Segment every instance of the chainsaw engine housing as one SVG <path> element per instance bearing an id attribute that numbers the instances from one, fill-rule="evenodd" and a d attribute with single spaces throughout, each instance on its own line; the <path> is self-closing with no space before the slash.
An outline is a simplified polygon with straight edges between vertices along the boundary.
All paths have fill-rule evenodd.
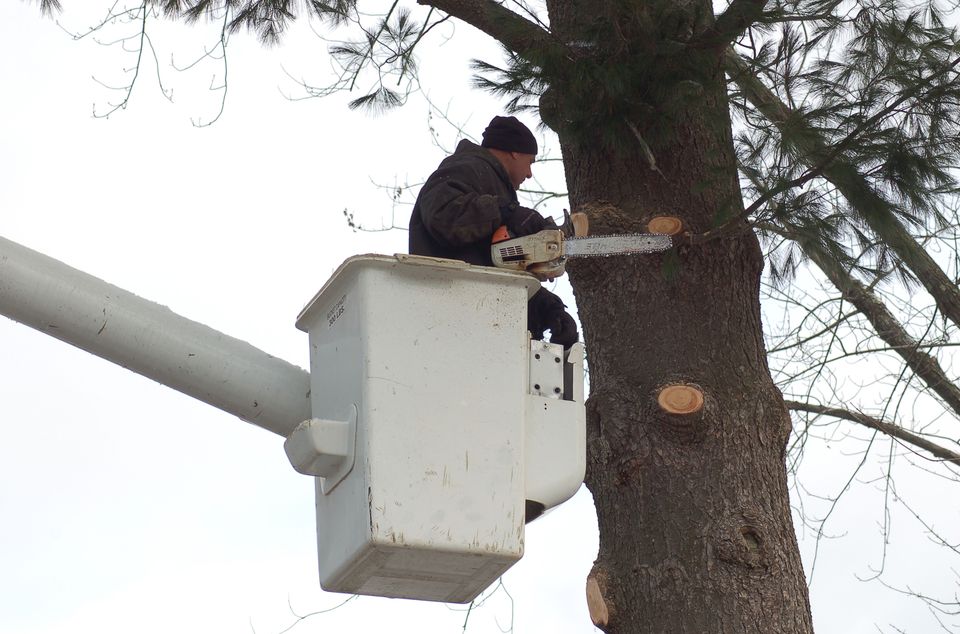
<path id="1" fill-rule="evenodd" d="M 565 260 L 563 256 L 563 246 L 564 236 L 562 231 L 557 229 L 547 229 L 531 235 L 504 240 L 493 244 L 491 248 L 491 256 L 495 267 L 531 273 L 542 281 L 553 279 L 565 273 Z"/>

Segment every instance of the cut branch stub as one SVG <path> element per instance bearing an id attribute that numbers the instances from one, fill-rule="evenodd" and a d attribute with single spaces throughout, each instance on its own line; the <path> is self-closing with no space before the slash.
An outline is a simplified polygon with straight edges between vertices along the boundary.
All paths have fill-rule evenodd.
<path id="1" fill-rule="evenodd" d="M 664 387 L 660 392 L 657 399 L 660 407 L 666 412 L 670 414 L 679 414 L 684 415 L 697 413 L 703 408 L 704 400 L 702 392 L 694 386 L 677 384 Z"/>
<path id="2" fill-rule="evenodd" d="M 589 231 L 589 219 L 586 213 L 576 212 L 570 215 L 571 223 L 573 227 L 575 236 L 580 237 L 588 235 Z"/>
<path id="3" fill-rule="evenodd" d="M 681 233 L 683 229 L 683 223 L 679 218 L 670 216 L 658 216 L 651 219 L 648 223 L 647 228 L 650 233 L 670 235 L 677 235 Z"/>
<path id="4" fill-rule="evenodd" d="M 598 582 L 595 577 L 591 576 L 587 580 L 586 591 L 587 603 L 590 617 L 594 625 L 598 627 L 606 626 L 609 622 L 609 612 Z"/>

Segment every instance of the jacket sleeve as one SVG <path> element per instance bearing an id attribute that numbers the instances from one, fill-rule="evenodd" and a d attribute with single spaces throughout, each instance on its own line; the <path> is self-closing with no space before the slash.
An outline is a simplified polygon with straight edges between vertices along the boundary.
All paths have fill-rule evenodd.
<path id="1" fill-rule="evenodd" d="M 496 190 L 496 185 L 485 188 L 480 185 L 490 180 L 491 175 L 481 173 L 484 168 L 480 166 L 467 168 L 463 166 L 442 167 L 432 174 L 421 190 L 419 200 L 421 218 L 428 233 L 441 244 L 457 247 L 489 239 L 502 223 L 501 207 L 510 202 L 491 192 Z"/>

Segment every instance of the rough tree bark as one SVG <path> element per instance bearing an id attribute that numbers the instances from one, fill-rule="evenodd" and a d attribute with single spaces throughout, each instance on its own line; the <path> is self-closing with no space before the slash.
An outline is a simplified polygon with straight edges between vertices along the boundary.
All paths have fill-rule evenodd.
<path id="1" fill-rule="evenodd" d="M 735 236 L 695 246 L 681 246 L 668 255 L 582 261 L 568 266 L 589 353 L 591 395 L 588 405 L 588 485 L 595 499 L 600 529 L 600 551 L 588 583 L 597 624 L 609 633 L 644 632 L 812 632 L 808 596 L 791 518 L 784 455 L 791 420 L 767 367 L 760 317 L 759 284 L 763 261 L 757 238 L 748 231 Z M 565 131 L 563 122 L 579 115 L 565 109 L 563 82 L 551 85 L 549 104 L 541 101 L 541 114 L 560 136 L 572 210 L 588 212 L 593 233 L 638 231 L 655 215 L 677 215 L 694 234 L 712 229 L 721 213 L 742 210 L 723 73 L 722 47 L 685 53 L 690 64 L 709 71 L 697 99 L 683 101 L 659 119 L 660 129 L 616 152 Z M 600 13 L 616 13 L 615 1 L 548 0 L 552 30 L 568 43 L 585 39 L 580 30 Z M 695 385 L 704 395 L 704 408 L 693 414 L 667 414 L 658 404 L 659 390 L 670 384 Z M 712 11 L 711 3 L 700 0 L 682 8 L 692 25 Z M 643 122 L 628 122 L 624 134 L 639 133 Z M 623 33 L 628 47 L 645 33 Z M 673 28 L 653 18 L 649 28 Z"/>

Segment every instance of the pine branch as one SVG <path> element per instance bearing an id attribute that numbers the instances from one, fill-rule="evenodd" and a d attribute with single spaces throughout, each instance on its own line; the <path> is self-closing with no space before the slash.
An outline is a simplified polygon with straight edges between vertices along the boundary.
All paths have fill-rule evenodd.
<path id="1" fill-rule="evenodd" d="M 763 9 L 769 0 L 732 0 L 724 12 L 718 16 L 713 24 L 688 44 L 693 48 L 719 48 L 729 45 L 740 37 L 746 30 L 759 21 L 763 14 Z"/>
<path id="2" fill-rule="evenodd" d="M 921 350 L 921 344 L 909 334 L 877 295 L 853 275 L 821 246 L 810 240 L 803 238 L 789 229 L 765 227 L 795 241 L 808 257 L 823 271 L 833 284 L 867 319 L 873 326 L 877 335 L 902 357 L 909 368 L 960 417 L 960 388 L 949 378 L 937 359 Z"/>
<path id="3" fill-rule="evenodd" d="M 828 165 L 833 162 L 852 144 L 859 140 L 862 133 L 869 130 L 890 114 L 897 111 L 903 103 L 918 96 L 920 88 L 920 82 L 911 90 L 906 90 L 897 98 L 893 100 L 873 115 L 861 122 L 841 140 L 830 147 L 826 155 L 820 158 L 818 162 L 824 165 Z M 955 69 L 960 63 L 960 57 L 958 57 L 941 69 L 936 75 L 942 75 Z M 927 84 L 936 76 L 926 77 Z"/>
<path id="4" fill-rule="evenodd" d="M 822 135 L 806 123 L 752 73 L 747 63 L 733 49 L 727 49 L 726 59 L 729 75 L 750 103 L 783 132 L 784 143 L 791 152 L 806 163 L 816 166 L 824 178 L 835 186 L 861 218 L 886 245 L 895 252 L 932 296 L 941 312 L 956 325 L 960 325 L 960 290 L 906 229 L 893 212 L 892 205 L 873 189 L 863 174 L 853 165 L 834 152 Z"/>
<path id="5" fill-rule="evenodd" d="M 40 6 L 41 14 L 48 17 L 52 17 L 55 14 L 62 12 L 62 6 L 60 0 L 40 0 Z"/>
<path id="6" fill-rule="evenodd" d="M 434 7 L 473 26 L 502 43 L 507 49 L 522 55 L 554 44 L 549 33 L 532 22 L 491 0 L 417 0 L 418 4 Z"/>
<path id="7" fill-rule="evenodd" d="M 806 412 L 820 415 L 824 415 L 855 422 L 922 449 L 942 460 L 960 466 L 960 454 L 945 448 L 899 426 L 867 415 L 862 413 L 845 409 L 822 406 L 795 401 L 787 400 L 786 405 L 790 410 Z"/>

